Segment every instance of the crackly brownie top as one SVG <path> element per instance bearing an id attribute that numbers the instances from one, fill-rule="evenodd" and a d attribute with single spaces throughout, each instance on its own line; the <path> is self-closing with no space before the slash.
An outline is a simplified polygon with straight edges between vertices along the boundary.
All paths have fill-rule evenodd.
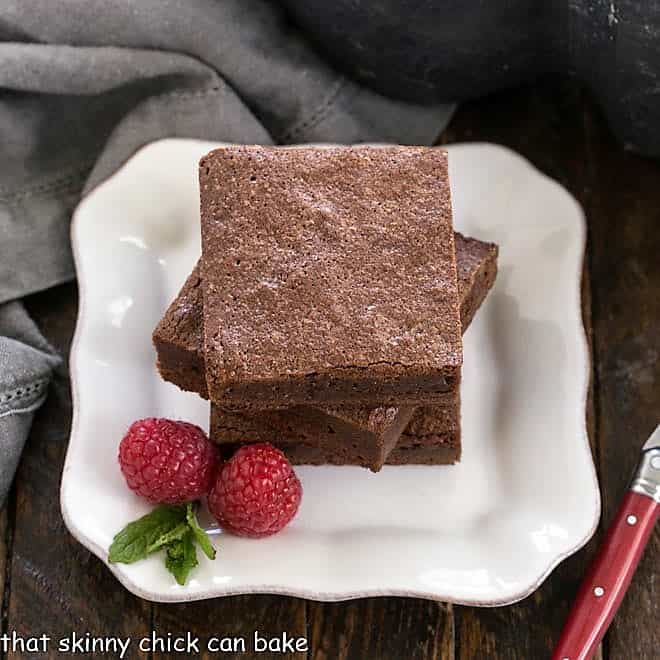
<path id="1" fill-rule="evenodd" d="M 426 373 L 461 365 L 462 354 L 450 196 L 446 152 L 438 149 L 397 147 L 301 148 L 226 147 L 211 152 L 200 161 L 200 180 L 206 348 L 207 365 L 216 364 L 220 380 L 249 378 L 255 380 L 376 367 L 380 373 Z"/>

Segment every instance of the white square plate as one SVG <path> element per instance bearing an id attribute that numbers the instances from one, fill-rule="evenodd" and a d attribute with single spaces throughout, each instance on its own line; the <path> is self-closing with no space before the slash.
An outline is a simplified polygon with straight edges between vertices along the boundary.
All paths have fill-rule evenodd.
<path id="1" fill-rule="evenodd" d="M 483 605 L 510 603 L 531 593 L 558 562 L 581 547 L 595 530 L 601 505 L 585 427 L 588 357 L 580 310 L 580 284 L 585 234 L 583 214 L 572 196 L 517 155 L 499 146 L 476 144 L 449 147 L 456 229 L 500 245 L 500 267 L 496 285 L 464 337 L 463 461 L 455 467 L 387 466 L 378 475 L 357 467 L 297 467 L 305 492 L 298 516 L 283 532 L 262 541 L 214 535 L 220 551 L 214 563 L 203 557 L 185 587 L 177 585 L 156 556 L 135 564 L 109 567 L 131 592 L 156 601 L 182 601 L 242 593 L 282 593 L 326 601 L 377 595 L 404 595 Z M 145 147 L 81 203 L 75 214 L 72 234 L 81 292 L 80 311 L 72 353 L 72 377 L 75 403 L 74 422 L 62 481 L 61 500 L 64 518 L 71 533 L 105 562 L 113 534 L 150 507 L 127 489 L 116 462 L 117 444 L 131 421 L 148 416 L 183 418 L 208 428 L 208 403 L 159 379 L 150 334 L 199 256 L 197 160 L 217 144 L 186 140 L 164 140 Z"/>

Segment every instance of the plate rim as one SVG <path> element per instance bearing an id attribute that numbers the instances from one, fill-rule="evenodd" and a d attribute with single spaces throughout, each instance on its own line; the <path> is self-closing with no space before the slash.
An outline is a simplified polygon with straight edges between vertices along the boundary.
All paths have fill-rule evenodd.
<path id="1" fill-rule="evenodd" d="M 500 152 L 517 161 L 569 199 L 577 212 L 578 221 L 577 225 L 579 256 L 574 276 L 578 322 L 577 333 L 582 365 L 577 366 L 582 381 L 579 385 L 582 395 L 577 404 L 582 415 L 582 422 L 580 426 L 581 449 L 587 453 L 591 485 L 593 518 L 588 529 L 571 547 L 553 556 L 537 577 L 528 584 L 506 596 L 490 598 L 458 598 L 449 593 L 434 589 L 412 589 L 390 588 L 326 591 L 303 588 L 292 588 L 280 585 L 259 585 L 230 588 L 223 585 L 192 592 L 177 589 L 167 593 L 145 589 L 107 560 L 107 550 L 86 535 L 78 525 L 69 508 L 67 489 L 75 447 L 81 441 L 79 408 L 80 392 L 78 360 L 87 300 L 87 282 L 82 264 L 82 248 L 77 237 L 80 218 L 88 200 L 106 183 L 114 178 L 135 159 L 147 151 L 172 144 L 188 143 L 220 145 L 225 143 L 208 140 L 184 138 L 164 138 L 146 144 L 136 150 L 110 175 L 101 181 L 80 200 L 73 213 L 70 228 L 70 236 L 79 292 L 78 312 L 69 355 L 69 370 L 72 398 L 72 421 L 62 474 L 60 492 L 60 506 L 64 522 L 70 534 L 100 560 L 126 589 L 138 597 L 153 602 L 165 603 L 188 602 L 226 596 L 254 594 L 292 596 L 322 602 L 335 602 L 373 597 L 407 597 L 441 601 L 459 605 L 483 607 L 497 607 L 513 604 L 533 594 L 561 562 L 577 552 L 589 542 L 598 527 L 602 506 L 601 495 L 587 428 L 587 408 L 591 371 L 591 355 L 582 313 L 581 286 L 586 244 L 586 221 L 583 209 L 571 193 L 558 182 L 541 171 L 525 157 L 506 146 L 489 142 L 455 143 L 438 147 L 453 149 L 485 149 Z"/>

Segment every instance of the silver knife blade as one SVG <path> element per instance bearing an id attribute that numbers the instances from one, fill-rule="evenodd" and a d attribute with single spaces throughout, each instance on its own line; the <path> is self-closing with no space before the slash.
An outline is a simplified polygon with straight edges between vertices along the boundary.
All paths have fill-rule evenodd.
<path id="1" fill-rule="evenodd" d="M 655 430 L 651 435 L 644 445 L 642 449 L 644 451 L 656 448 L 660 448 L 660 425 L 658 425 Z"/>

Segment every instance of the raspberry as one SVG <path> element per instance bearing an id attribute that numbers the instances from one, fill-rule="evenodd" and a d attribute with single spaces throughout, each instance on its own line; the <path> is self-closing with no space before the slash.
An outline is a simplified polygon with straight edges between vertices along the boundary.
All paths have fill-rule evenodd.
<path id="1" fill-rule="evenodd" d="M 147 418 L 133 423 L 120 443 L 118 458 L 122 472 L 130 488 L 153 503 L 176 504 L 195 500 L 207 494 L 211 486 L 218 461 L 216 449 L 200 428 L 189 423 L 165 419 Z"/>
<path id="2" fill-rule="evenodd" d="M 298 510 L 302 494 L 302 487 L 292 467 L 283 453 L 268 443 L 243 446 L 221 467 L 208 497 L 208 508 L 224 530 L 239 536 L 258 538 L 276 533 L 289 523 Z"/>

